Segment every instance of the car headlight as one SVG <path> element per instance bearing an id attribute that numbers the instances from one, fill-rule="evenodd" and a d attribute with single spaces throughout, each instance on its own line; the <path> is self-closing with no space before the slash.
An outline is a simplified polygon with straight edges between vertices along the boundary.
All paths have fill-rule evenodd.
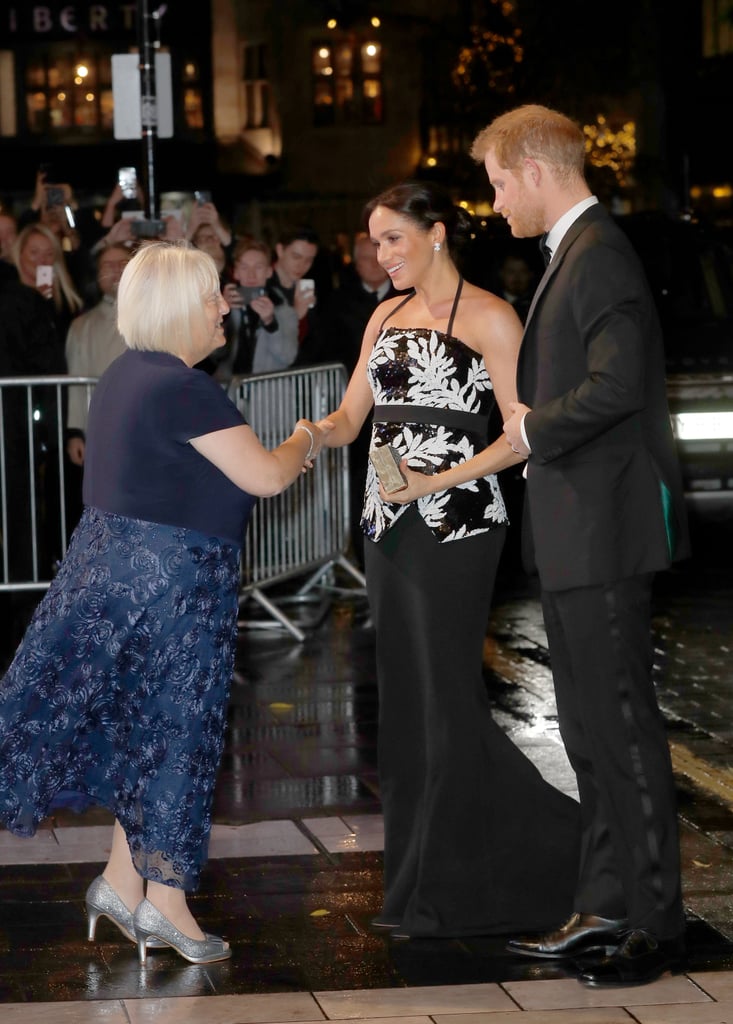
<path id="1" fill-rule="evenodd" d="M 671 418 L 674 435 L 677 439 L 685 441 L 700 440 L 723 440 L 733 438 L 733 411 L 712 411 L 710 412 L 686 412 L 673 414 Z"/>

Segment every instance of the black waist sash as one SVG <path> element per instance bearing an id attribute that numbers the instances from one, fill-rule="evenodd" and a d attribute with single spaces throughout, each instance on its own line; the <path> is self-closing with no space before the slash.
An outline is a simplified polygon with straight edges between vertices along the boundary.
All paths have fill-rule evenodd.
<path id="1" fill-rule="evenodd" d="M 373 413 L 373 423 L 401 422 L 436 425 L 476 435 L 486 440 L 488 433 L 489 418 L 485 415 L 441 408 L 425 407 L 415 405 L 402 404 L 394 406 L 386 405 L 375 405 Z"/>

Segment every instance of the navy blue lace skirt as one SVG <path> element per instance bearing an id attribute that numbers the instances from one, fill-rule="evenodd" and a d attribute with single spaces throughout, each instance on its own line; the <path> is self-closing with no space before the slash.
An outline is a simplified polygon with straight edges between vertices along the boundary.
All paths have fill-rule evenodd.
<path id="1" fill-rule="evenodd" d="M 59 571 L 39 605 L 0 687 L 0 820 L 13 833 L 30 837 L 55 804 L 76 800 L 108 807 L 125 829 L 137 870 L 146 878 L 192 891 L 198 885 L 200 870 L 207 857 L 214 783 L 221 759 L 236 640 L 241 548 L 194 531 L 132 519 L 86 508 Z"/>

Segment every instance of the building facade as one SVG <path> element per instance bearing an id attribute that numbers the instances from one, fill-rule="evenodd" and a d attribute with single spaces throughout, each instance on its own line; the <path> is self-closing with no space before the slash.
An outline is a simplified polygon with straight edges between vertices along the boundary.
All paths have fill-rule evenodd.
<path id="1" fill-rule="evenodd" d="M 115 138 L 112 56 L 144 52 L 144 42 L 170 56 L 173 133 L 154 142 L 155 192 L 180 196 L 206 188 L 236 227 L 269 237 L 286 221 L 311 221 L 324 235 L 356 230 L 363 201 L 396 179 L 430 175 L 451 184 L 458 198 L 483 211 L 489 211 L 489 190 L 466 154 L 476 130 L 499 110 L 526 99 L 559 106 L 583 120 L 612 127 L 600 141 L 620 140 L 640 168 L 657 168 L 644 188 L 633 172 L 617 184 L 626 201 L 656 204 L 662 191 L 710 193 L 725 186 L 727 171 L 720 163 L 721 146 L 704 126 L 730 105 L 732 33 L 725 0 L 686 0 L 672 21 L 661 0 L 634 0 L 616 14 L 613 38 L 591 44 L 575 14 L 588 5 L 489 0 L 203 0 L 114 2 L 6 0 L 0 7 L 0 196 L 8 206 L 31 194 L 39 164 L 52 164 L 54 176 L 71 184 L 80 201 L 97 202 L 114 186 L 118 166 L 141 165 L 149 155 L 142 140 Z M 593 69 L 606 46 L 618 48 L 618 82 L 592 83 L 582 90 L 572 76 L 573 67 Z M 572 41 L 558 34 L 547 49 L 540 46 L 544 33 L 560 31 L 562 6 L 574 20 Z M 566 44 L 575 48 L 575 59 L 561 72 L 551 64 Z M 694 138 L 695 157 L 686 153 L 689 136 Z"/>

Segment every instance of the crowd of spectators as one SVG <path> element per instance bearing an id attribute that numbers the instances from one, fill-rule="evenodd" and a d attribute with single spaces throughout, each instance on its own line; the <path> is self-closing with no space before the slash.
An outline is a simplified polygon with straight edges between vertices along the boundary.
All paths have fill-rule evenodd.
<path id="1" fill-rule="evenodd" d="M 117 329 L 116 291 L 124 267 L 140 245 L 153 238 L 185 239 L 213 257 L 230 311 L 226 319 L 226 345 L 198 366 L 226 386 L 233 375 L 286 369 L 297 363 L 318 361 L 323 346 L 319 302 L 324 304 L 338 272 L 314 273 L 314 260 L 330 256 L 311 227 L 288 227 L 268 241 L 235 229 L 208 192 L 189 196 L 155 220 L 148 216 L 144 192 L 133 175 L 132 186 L 120 178 L 97 205 L 79 204 L 69 183 L 58 184 L 52 167 L 41 166 L 25 205 L 0 201 L 0 378 L 66 376 L 97 379 L 126 347 Z M 32 423 L 27 414 L 27 395 L 20 387 L 3 391 L 2 422 L 6 463 L 5 492 L 0 498 L 6 513 L 6 531 L 0 531 L 0 580 L 10 584 L 50 578 L 63 553 L 63 529 L 59 530 L 59 493 L 63 490 L 66 539 L 79 519 L 89 387 L 72 385 L 60 391 L 40 386 L 32 390 Z M 0 663 L 12 653 L 39 595 L 20 588 L 0 593 L 0 611 L 5 623 Z"/>
<path id="2" fill-rule="evenodd" d="M 225 321 L 226 344 L 197 366 L 226 387 L 234 376 L 339 361 L 351 372 L 360 348 L 362 331 L 376 303 L 393 293 L 389 279 L 377 262 L 372 244 L 357 225 L 339 236 L 338 245 L 326 246 L 311 225 L 285 226 L 276 237 L 258 238 L 241 229 L 214 203 L 211 193 L 179 194 L 183 199 L 156 219 L 149 218 L 141 184 L 120 180 L 92 207 L 78 203 L 70 184 L 57 184 L 51 166 L 41 166 L 26 204 L 22 208 L 0 201 L 0 377 L 65 375 L 97 379 L 125 347 L 117 328 L 116 291 L 124 267 L 140 245 L 153 238 L 185 239 L 211 256 L 219 272 L 222 292 L 230 308 Z M 85 449 L 86 411 L 91 389 L 79 384 L 63 390 L 63 410 L 57 409 L 57 392 L 34 392 L 36 424 L 25 427 L 20 391 L 4 402 L 4 435 L 8 468 L 6 508 L 17 510 L 16 523 L 10 515 L 6 537 L 0 536 L 0 569 L 3 550 L 12 551 L 4 582 L 26 581 L 31 573 L 30 542 L 12 542 L 24 530 L 48 537 L 36 555 L 39 578 L 48 578 L 64 552 L 56 522 L 52 531 L 38 524 L 58 517 L 58 499 L 53 497 L 62 465 L 67 539 L 81 515 L 81 486 Z M 358 521 L 368 431 L 352 452 L 352 520 Z M 38 594 L 15 600 L 6 593 L 0 600 L 22 605 L 0 659 L 12 651 Z M 39 523 L 31 524 L 25 495 L 32 490 Z M 59 421 L 65 433 L 61 445 L 57 444 Z M 354 528 L 356 557 L 361 533 Z M 22 492 L 22 501 L 9 500 Z"/>

